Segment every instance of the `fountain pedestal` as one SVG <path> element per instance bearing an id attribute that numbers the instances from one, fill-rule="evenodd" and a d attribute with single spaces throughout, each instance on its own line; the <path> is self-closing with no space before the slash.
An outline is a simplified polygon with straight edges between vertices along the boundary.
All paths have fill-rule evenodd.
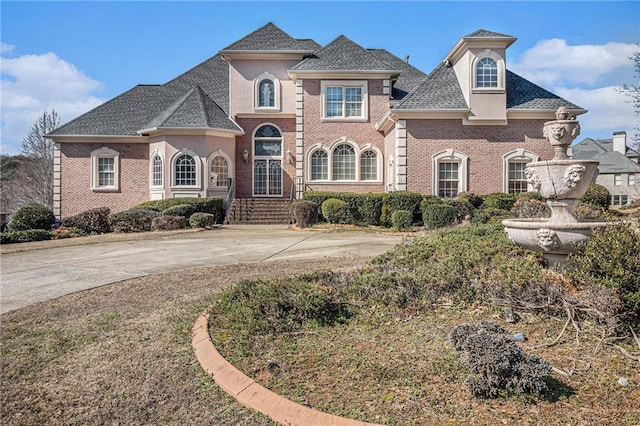
<path id="1" fill-rule="evenodd" d="M 556 113 L 557 120 L 544 123 L 544 135 L 554 148 L 555 153 L 554 160 L 534 162 L 527 164 L 525 173 L 529 185 L 546 199 L 552 213 L 551 218 L 517 219 L 507 219 L 502 222 L 509 239 L 516 244 L 529 249 L 542 252 L 549 266 L 561 265 L 568 254 L 574 251 L 574 245 L 591 237 L 592 229 L 607 226 L 607 222 L 595 221 L 579 221 L 574 211 L 579 199 L 597 179 L 599 162 L 595 161 L 571 160 L 565 152 L 580 131 L 578 120 L 569 120 L 567 111 L 562 106 Z"/>

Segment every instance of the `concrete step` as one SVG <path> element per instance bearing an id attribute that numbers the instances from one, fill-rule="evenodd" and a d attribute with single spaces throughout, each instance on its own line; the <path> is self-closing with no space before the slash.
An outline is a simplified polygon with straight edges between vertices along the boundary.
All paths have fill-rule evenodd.
<path id="1" fill-rule="evenodd" d="M 225 220 L 225 224 L 291 224 L 291 216 L 289 210 L 289 200 L 275 199 L 250 198 L 248 199 L 234 199 L 227 213 Z"/>

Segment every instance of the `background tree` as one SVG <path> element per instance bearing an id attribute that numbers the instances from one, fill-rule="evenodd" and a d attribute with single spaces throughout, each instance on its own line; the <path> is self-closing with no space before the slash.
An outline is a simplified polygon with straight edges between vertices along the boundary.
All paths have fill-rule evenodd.
<path id="1" fill-rule="evenodd" d="M 637 81 L 636 84 L 625 84 L 620 91 L 629 98 L 630 103 L 633 105 L 636 118 L 635 135 L 634 133 L 632 146 L 637 149 L 640 145 L 640 50 L 637 50 L 629 59 L 634 62 L 634 76 Z M 640 49 L 640 43 L 636 46 Z"/>

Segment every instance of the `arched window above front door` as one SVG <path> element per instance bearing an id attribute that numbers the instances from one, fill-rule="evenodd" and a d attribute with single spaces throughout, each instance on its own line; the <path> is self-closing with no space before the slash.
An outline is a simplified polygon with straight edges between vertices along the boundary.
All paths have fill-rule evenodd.
<path id="1" fill-rule="evenodd" d="M 280 130 L 276 127 L 272 125 L 264 125 L 256 130 L 254 138 L 254 156 L 259 156 L 278 157 L 282 156 L 282 138 Z"/>

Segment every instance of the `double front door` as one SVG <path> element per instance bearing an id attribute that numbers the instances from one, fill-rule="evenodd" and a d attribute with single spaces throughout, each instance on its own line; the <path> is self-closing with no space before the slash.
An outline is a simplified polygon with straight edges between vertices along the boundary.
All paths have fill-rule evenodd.
<path id="1" fill-rule="evenodd" d="M 264 125 L 257 129 L 254 138 L 253 167 L 253 196 L 268 196 L 277 197 L 282 196 L 283 192 L 282 147 L 282 137 L 279 129 L 272 125 Z"/>

